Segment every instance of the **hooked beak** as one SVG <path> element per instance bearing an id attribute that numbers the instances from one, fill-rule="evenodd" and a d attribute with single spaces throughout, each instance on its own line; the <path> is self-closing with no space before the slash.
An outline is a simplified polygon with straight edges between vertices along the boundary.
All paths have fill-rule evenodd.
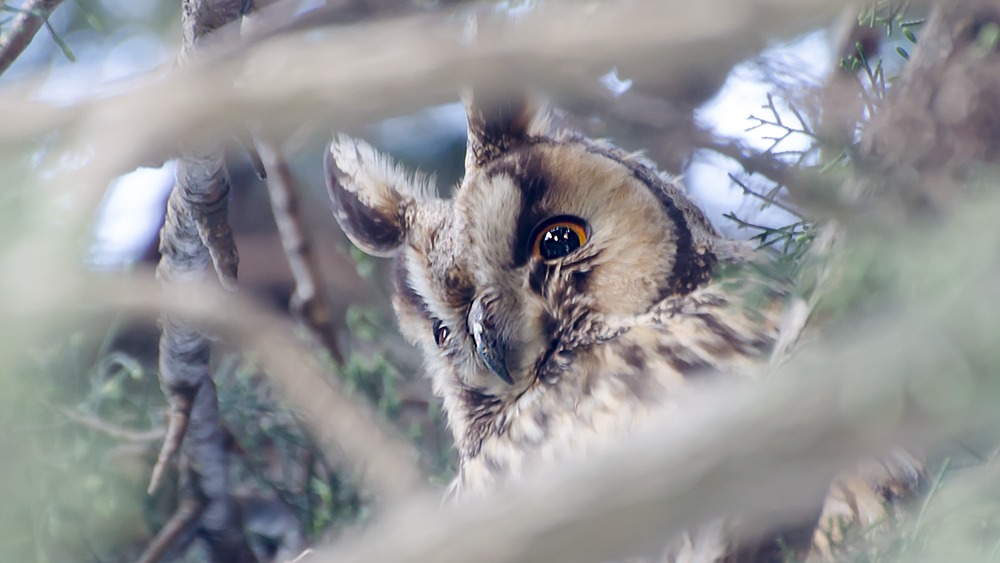
<path id="1" fill-rule="evenodd" d="M 505 347 L 497 336 L 497 331 L 488 318 L 483 298 L 479 297 L 472 303 L 467 319 L 468 325 L 474 340 L 477 352 L 484 363 L 496 376 L 508 384 L 514 383 L 507 368 L 506 361 Z"/>

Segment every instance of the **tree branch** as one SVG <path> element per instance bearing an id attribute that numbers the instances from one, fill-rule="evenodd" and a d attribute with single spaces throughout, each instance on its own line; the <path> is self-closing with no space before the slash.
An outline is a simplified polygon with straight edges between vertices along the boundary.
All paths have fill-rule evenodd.
<path id="1" fill-rule="evenodd" d="M 205 505 L 202 501 L 186 495 L 181 500 L 175 512 L 141 554 L 135 563 L 157 563 L 174 544 L 176 540 L 193 526 L 203 513 Z"/>
<path id="2" fill-rule="evenodd" d="M 346 462 L 360 467 L 378 493 L 391 500 L 398 500 L 422 488 L 423 481 L 415 463 L 419 455 L 410 443 L 387 432 L 379 423 L 377 414 L 368 406 L 355 403 L 345 397 L 335 379 L 328 376 L 319 364 L 314 350 L 297 335 L 297 326 L 287 316 L 263 308 L 246 296 L 208 285 L 160 287 L 140 274 L 121 279 L 86 276 L 72 267 L 57 280 L 47 276 L 28 279 L 34 286 L 44 289 L 37 300 L 27 296 L 18 301 L 16 310 L 9 309 L 7 302 L 0 302 L 3 312 L 10 318 L 41 323 L 66 313 L 71 303 L 86 302 L 124 308 L 133 313 L 153 318 L 160 314 L 187 319 L 211 330 L 242 350 L 254 353 L 264 372 L 274 380 L 318 445 L 327 467 L 342 467 Z M 21 271 L 30 274 L 48 271 L 49 264 L 41 264 L 54 257 L 40 258 L 33 255 L 26 258 L 33 268 Z M 27 267 L 16 259 L 0 264 L 0 269 Z"/>
<path id="3" fill-rule="evenodd" d="M 160 342 L 160 383 L 170 406 L 167 436 L 152 474 L 149 491 L 154 491 L 172 455 L 181 444 L 190 463 L 188 484 L 191 496 L 204 504 L 200 517 L 200 532 L 208 542 L 214 563 L 255 563 L 256 559 L 245 539 L 237 505 L 229 493 L 229 459 L 219 418 L 217 392 L 211 376 L 209 339 L 186 320 L 165 314 L 161 319 L 162 334 Z M 162 284 L 184 290 L 200 285 L 204 280 L 209 263 L 213 264 L 222 286 L 230 290 L 236 290 L 238 256 L 227 216 L 230 185 L 223 147 L 214 142 L 187 147 L 177 165 L 177 181 L 170 196 L 160 244 L 161 258 L 156 275 Z M 180 60 L 185 62 L 206 43 L 232 39 L 237 21 L 245 9 L 244 0 L 184 0 L 182 26 L 184 40 Z"/>
<path id="4" fill-rule="evenodd" d="M 844 190 L 851 201 L 877 195 L 879 214 L 889 217 L 935 213 L 947 207 L 963 190 L 966 166 L 973 162 L 996 162 L 1000 157 L 1000 115 L 996 110 L 1000 94 L 997 78 L 1000 73 L 1000 58 L 995 43 L 989 44 L 988 31 L 1000 24 L 1000 0 L 947 0 L 935 5 L 920 31 L 919 40 L 910 60 L 863 132 L 860 163 L 868 174 Z M 869 199 L 865 199 L 866 211 L 872 212 Z"/>
<path id="5" fill-rule="evenodd" d="M 109 180 L 141 163 L 160 161 L 175 153 L 177 139 L 216 137 L 242 128 L 247 118 L 258 120 L 262 131 L 278 134 L 294 126 L 326 131 L 334 121 L 340 130 L 436 104 L 457 101 L 457 92 L 471 83 L 527 84 L 568 97 L 592 91 L 600 76 L 616 64 L 622 77 L 649 84 L 662 96 L 688 87 L 705 73 L 717 74 L 777 37 L 790 37 L 809 28 L 804 22 L 817 22 L 833 16 L 848 0 L 709 0 L 694 3 L 639 0 L 601 3 L 593 12 L 576 3 L 547 3 L 519 16 L 515 26 L 504 16 L 484 12 L 457 19 L 424 13 L 333 30 L 316 30 L 269 37 L 172 70 L 167 77 L 113 98 L 92 100 L 70 108 L 59 108 L 0 94 L 0 144 L 64 127 L 80 133 L 81 149 L 97 155 L 83 167 L 61 176 L 79 201 L 72 224 L 84 232 Z M 476 30 L 469 43 L 462 39 L 466 28 Z"/>
<path id="6" fill-rule="evenodd" d="M 295 292 L 292 298 L 291 309 L 307 326 L 319 343 L 325 347 L 338 365 L 343 365 L 344 356 L 340 348 L 337 327 L 333 319 L 328 300 L 324 295 L 317 257 L 313 251 L 300 212 L 293 174 L 278 147 L 266 141 L 257 141 L 259 153 L 269 174 L 267 184 L 273 213 L 295 283 Z"/>
<path id="7" fill-rule="evenodd" d="M 995 343 L 995 319 L 1000 317 L 1000 288 L 994 283 L 1000 266 L 994 254 L 975 272 L 946 269 L 940 273 L 954 282 L 944 292 L 925 294 L 907 283 L 906 292 L 917 291 L 913 312 L 868 324 L 816 346 L 785 363 L 774 378 L 756 386 L 714 388 L 681 400 L 679 411 L 596 460 L 580 465 L 562 465 L 536 477 L 512 493 L 443 510 L 436 499 L 425 499 L 393 512 L 362 537 L 314 555 L 312 561 L 414 562 L 601 561 L 638 545 L 648 546 L 721 514 L 743 514 L 757 533 L 802 516 L 818 504 L 832 475 L 859 457 L 876 452 L 907 437 L 929 446 L 963 428 L 996 425 L 998 392 L 993 371 L 1000 361 Z M 343 434 L 345 452 L 353 458 L 386 461 L 385 452 L 363 430 L 371 415 L 355 418 L 354 405 L 326 396 L 313 364 L 292 337 L 290 323 L 263 314 L 244 300 L 205 286 L 192 292 L 156 294 L 135 278 L 114 284 L 104 280 L 69 286 L 70 292 L 50 292 L 45 300 L 22 304 L 22 314 L 41 320 L 63 312 L 67 302 L 92 301 L 150 314 L 161 309 L 216 326 L 235 342 L 258 352 L 265 368 L 280 381 L 288 397 L 321 432 Z M 901 243 L 885 248 L 886 268 L 920 267 L 926 264 L 964 264 L 997 244 L 1000 234 L 990 229 L 999 206 L 995 199 L 980 203 L 946 229 L 901 238 Z M 377 483 L 397 483 L 401 475 L 369 473 Z M 952 239 L 968 242 L 963 248 L 940 242 Z M 302 379 L 303 372 L 317 375 L 315 380 Z"/>
<path id="8" fill-rule="evenodd" d="M 0 74 L 1 76 L 28 46 L 40 28 L 46 23 L 49 16 L 62 2 L 62 0 L 29 0 L 19 9 L 19 13 L 10 24 L 7 30 L 0 37 Z"/>
<path id="9" fill-rule="evenodd" d="M 76 409 L 55 405 L 45 402 L 46 405 L 61 413 L 69 419 L 76 423 L 107 435 L 113 438 L 134 442 L 147 442 L 162 439 L 165 435 L 165 431 L 161 427 L 145 431 L 138 431 L 118 426 L 95 416 L 81 412 Z"/>

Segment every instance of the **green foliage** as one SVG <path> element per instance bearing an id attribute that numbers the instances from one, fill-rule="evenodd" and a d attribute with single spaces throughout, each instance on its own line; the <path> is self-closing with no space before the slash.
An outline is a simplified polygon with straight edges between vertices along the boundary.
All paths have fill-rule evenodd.
<path id="1" fill-rule="evenodd" d="M 372 306 L 367 306 L 353 303 L 348 306 L 345 318 L 346 325 L 352 336 L 361 340 L 368 341 L 373 341 L 384 332 L 385 320 L 385 316 L 379 308 Z"/>
<path id="2" fill-rule="evenodd" d="M 111 435 L 116 431 L 139 436 L 152 428 L 156 414 L 164 407 L 155 376 L 138 359 L 122 351 L 110 351 L 107 346 L 116 323 L 92 318 L 90 328 L 28 349 L 17 366 L 16 377 L 5 378 L 0 409 L 0 443 L 5 459 L 0 469 L 0 559 L 10 561 L 116 560 L 124 546 L 136 546 L 149 539 L 152 513 L 162 509 L 168 492 L 151 499 L 144 492 L 151 456 L 155 456 L 155 442 L 141 439 L 122 440 Z M 111 327 L 103 341 L 94 340 L 95 326 Z"/>
<path id="3" fill-rule="evenodd" d="M 773 248 L 780 252 L 776 262 L 781 268 L 781 274 L 790 279 L 795 279 L 801 271 L 803 261 L 811 247 L 816 237 L 816 227 L 805 220 L 799 221 L 783 226 L 774 228 L 741 220 L 735 213 L 731 212 L 722 216 L 734 222 L 741 228 L 748 228 L 761 231 L 749 239 L 757 243 L 758 249 Z"/>
<path id="4" fill-rule="evenodd" d="M 372 279 L 375 272 L 375 259 L 369 256 L 352 244 L 350 247 L 350 257 L 354 260 L 358 274 L 362 279 L 370 281 Z"/>
<path id="5" fill-rule="evenodd" d="M 369 360 L 361 357 L 357 354 L 352 354 L 344 370 L 345 390 L 351 395 L 359 393 L 376 406 L 379 412 L 392 421 L 398 413 L 401 399 L 396 386 L 399 379 L 399 373 L 386 361 L 385 352 L 378 352 Z"/>
<path id="6" fill-rule="evenodd" d="M 859 13 L 858 21 L 860 25 L 866 25 L 871 28 L 885 26 L 887 35 L 891 37 L 895 27 L 907 27 L 921 24 L 923 20 L 905 21 L 906 15 L 910 5 L 910 0 L 878 0 L 866 4 Z"/>

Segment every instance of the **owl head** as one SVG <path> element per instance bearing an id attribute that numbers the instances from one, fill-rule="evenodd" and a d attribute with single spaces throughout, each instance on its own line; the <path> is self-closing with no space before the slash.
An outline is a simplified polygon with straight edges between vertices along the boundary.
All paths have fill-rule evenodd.
<path id="1" fill-rule="evenodd" d="M 394 305 L 403 334 L 422 349 L 436 392 L 441 396 L 462 457 L 475 456 L 485 435 L 498 432 L 525 411 L 524 405 L 558 386 L 579 355 L 622 332 L 625 320 L 639 317 L 669 297 L 689 294 L 709 281 L 714 263 L 733 253 L 731 246 L 717 235 L 700 210 L 677 187 L 636 156 L 567 131 L 551 132 L 546 117 L 522 97 L 478 98 L 467 100 L 468 138 L 464 178 L 450 200 L 439 199 L 428 178 L 405 171 L 362 141 L 337 136 L 325 157 L 326 175 L 336 220 L 357 247 L 375 256 L 396 257 Z"/>

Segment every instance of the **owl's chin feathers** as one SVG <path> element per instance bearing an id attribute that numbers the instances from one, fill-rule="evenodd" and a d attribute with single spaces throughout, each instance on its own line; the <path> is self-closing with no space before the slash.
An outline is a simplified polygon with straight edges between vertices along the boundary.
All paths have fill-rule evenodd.
<path id="1" fill-rule="evenodd" d="M 454 493 L 483 492 L 517 480 L 535 467 L 565 458 L 585 455 L 617 441 L 673 405 L 693 387 L 718 374 L 744 379 L 753 377 L 765 363 L 776 336 L 785 294 L 772 290 L 765 306 L 748 310 L 740 295 L 760 290 L 759 284 L 748 280 L 747 287 L 734 291 L 731 282 L 724 288 L 716 282 L 683 296 L 671 296 L 656 304 L 645 315 L 591 319 L 585 337 L 577 337 L 570 345 L 557 345 L 544 363 L 549 368 L 545 377 L 536 371 L 530 381 L 504 387 L 498 392 L 462 390 L 453 402 L 454 415 L 462 421 L 455 427 L 463 461 Z M 552 357 L 561 356 L 558 368 Z"/>

